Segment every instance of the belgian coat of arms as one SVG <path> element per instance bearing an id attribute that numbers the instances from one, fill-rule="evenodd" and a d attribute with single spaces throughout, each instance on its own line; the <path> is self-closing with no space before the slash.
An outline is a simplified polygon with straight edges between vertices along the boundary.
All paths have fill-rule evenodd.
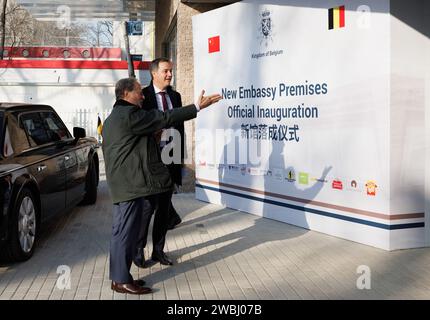
<path id="1" fill-rule="evenodd" d="M 273 39 L 272 38 L 272 32 L 273 24 L 271 16 L 271 12 L 266 9 L 260 15 L 261 18 L 260 23 L 260 27 L 259 27 L 261 43 L 264 42 L 266 46 L 268 45 L 268 41 Z"/>

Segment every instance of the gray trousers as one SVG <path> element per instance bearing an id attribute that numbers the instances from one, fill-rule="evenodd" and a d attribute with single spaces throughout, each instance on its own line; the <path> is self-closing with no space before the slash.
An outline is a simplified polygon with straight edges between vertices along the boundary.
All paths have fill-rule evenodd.
<path id="1" fill-rule="evenodd" d="M 136 246 L 140 229 L 142 224 L 148 224 L 152 214 L 151 203 L 144 197 L 118 203 L 113 205 L 113 215 L 112 234 L 110 244 L 110 279 L 118 283 L 132 283 L 133 278 L 130 272 L 131 263 L 136 251 Z"/>

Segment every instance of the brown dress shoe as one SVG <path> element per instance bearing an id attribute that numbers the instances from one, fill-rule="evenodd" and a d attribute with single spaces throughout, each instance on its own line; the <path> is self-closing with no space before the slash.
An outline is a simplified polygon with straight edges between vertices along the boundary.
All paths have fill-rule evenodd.
<path id="1" fill-rule="evenodd" d="M 135 280 L 133 283 L 117 283 L 113 281 L 112 280 L 111 289 L 119 293 L 124 293 L 140 295 L 141 294 L 147 294 L 152 293 L 152 289 L 151 288 L 139 286 L 135 284 Z"/>
<path id="2" fill-rule="evenodd" d="M 133 283 L 134 285 L 143 287 L 146 283 L 143 279 L 136 279 L 138 280 L 133 280 Z M 117 283 L 113 281 L 111 283 L 111 289 L 114 290 L 114 285 L 117 285 Z"/>

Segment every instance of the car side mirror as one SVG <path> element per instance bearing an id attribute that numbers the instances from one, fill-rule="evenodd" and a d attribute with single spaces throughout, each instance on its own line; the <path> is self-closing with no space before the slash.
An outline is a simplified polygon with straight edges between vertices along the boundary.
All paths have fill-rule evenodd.
<path id="1" fill-rule="evenodd" d="M 78 127 L 73 127 L 73 135 L 75 139 L 78 139 L 86 137 L 86 132 L 84 128 Z"/>

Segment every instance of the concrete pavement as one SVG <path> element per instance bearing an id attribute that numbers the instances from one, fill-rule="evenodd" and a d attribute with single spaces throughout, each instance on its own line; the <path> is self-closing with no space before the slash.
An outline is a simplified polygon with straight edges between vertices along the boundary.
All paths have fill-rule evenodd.
<path id="1" fill-rule="evenodd" d="M 192 193 L 174 195 L 174 204 L 184 221 L 181 225 L 167 234 L 166 252 L 177 262 L 171 268 L 155 264 L 143 270 L 132 265 L 132 273 L 135 278 L 144 278 L 155 291 L 151 295 L 135 296 L 115 293 L 110 289 L 109 270 L 109 244 L 111 225 L 111 205 L 104 174 L 102 172 L 97 203 L 93 206 L 79 207 L 45 226 L 35 254 L 29 261 L 17 264 L 0 264 L 0 299 L 132 299 L 153 300 L 188 299 L 430 299 L 430 248 L 416 249 L 389 252 L 278 222 L 195 200 Z M 364 277 L 371 289 L 359 289 Z M 152 244 L 150 242 L 145 257 L 150 257 Z M 66 282 L 70 271 L 70 283 Z"/>

